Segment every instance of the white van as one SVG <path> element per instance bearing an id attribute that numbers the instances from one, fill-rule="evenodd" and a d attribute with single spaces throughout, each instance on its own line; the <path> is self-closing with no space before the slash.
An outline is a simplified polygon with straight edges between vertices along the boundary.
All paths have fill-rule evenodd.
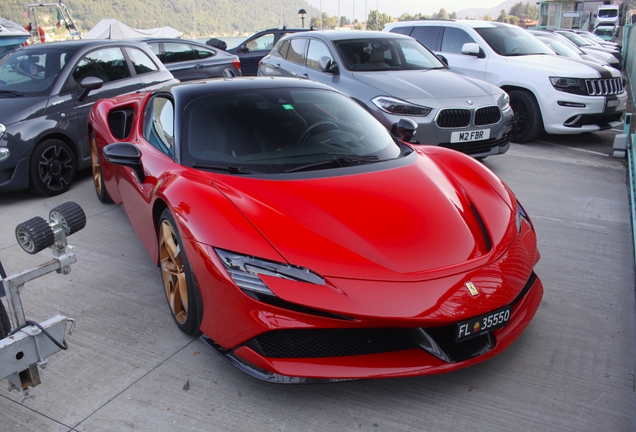
<path id="1" fill-rule="evenodd" d="M 620 26 L 620 6 L 615 4 L 608 5 L 602 5 L 598 7 L 597 14 L 596 19 L 595 17 L 594 27 L 598 27 L 600 25 L 612 25 L 616 27 Z"/>

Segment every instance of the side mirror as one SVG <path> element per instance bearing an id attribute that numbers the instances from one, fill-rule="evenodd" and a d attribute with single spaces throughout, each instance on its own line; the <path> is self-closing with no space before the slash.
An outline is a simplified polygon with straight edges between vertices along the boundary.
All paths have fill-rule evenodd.
<path id="1" fill-rule="evenodd" d="M 113 143 L 104 147 L 103 154 L 105 160 L 113 164 L 132 168 L 138 176 L 140 182 L 144 182 L 145 176 L 143 166 L 141 159 L 142 153 L 135 145 L 128 143 Z"/>
<path id="2" fill-rule="evenodd" d="M 483 52 L 475 42 L 468 42 L 463 45 L 462 46 L 462 54 L 464 54 L 477 57 L 477 58 L 481 58 L 485 57 Z"/>
<path id="3" fill-rule="evenodd" d="M 81 101 L 85 99 L 88 95 L 90 91 L 98 89 L 102 87 L 105 81 L 97 77 L 90 76 L 83 78 L 79 84 L 82 90 L 79 96 L 78 95 L 78 100 Z"/>
<path id="4" fill-rule="evenodd" d="M 409 118 L 401 118 L 397 124 L 396 129 L 398 133 L 401 137 L 402 141 L 409 143 L 414 136 L 417 129 L 418 125 L 415 121 Z"/>
<path id="5" fill-rule="evenodd" d="M 250 52 L 249 48 L 248 48 L 245 46 L 241 46 L 238 50 L 239 52 L 246 53 Z"/>
<path id="6" fill-rule="evenodd" d="M 319 60 L 320 69 L 324 72 L 332 73 L 337 74 L 338 72 L 338 67 L 337 65 L 330 57 L 326 56 L 322 56 Z"/>
<path id="7" fill-rule="evenodd" d="M 445 56 L 444 56 L 441 54 L 436 54 L 436 56 L 445 66 L 449 67 L 448 62 L 448 61 Z"/>

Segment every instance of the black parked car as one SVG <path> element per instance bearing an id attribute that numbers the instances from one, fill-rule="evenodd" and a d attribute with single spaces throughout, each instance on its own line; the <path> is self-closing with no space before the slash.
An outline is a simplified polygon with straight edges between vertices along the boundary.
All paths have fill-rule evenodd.
<path id="1" fill-rule="evenodd" d="M 146 90 L 177 81 L 146 45 L 139 42 L 120 40 L 76 40 L 32 45 L 20 48 L 0 58 L 0 191 L 29 189 L 38 194 L 52 196 L 65 192 L 74 180 L 77 170 L 91 165 L 87 120 L 90 109 L 95 101 L 141 90 Z M 126 119 L 121 119 L 121 124 L 125 129 Z"/>
<path id="2" fill-rule="evenodd" d="M 227 50 L 227 52 L 238 56 L 241 62 L 241 70 L 243 75 L 248 76 L 252 76 L 257 75 L 258 67 L 260 61 L 264 56 L 268 54 L 281 37 L 287 34 L 313 30 L 312 28 L 287 28 L 283 27 L 282 29 L 273 28 L 260 31 L 251 36 L 237 46 Z"/>
<path id="3" fill-rule="evenodd" d="M 224 76 L 224 70 L 229 69 L 236 76 L 241 75 L 241 62 L 237 56 L 195 41 L 178 39 L 150 39 L 142 39 L 152 50 L 171 73 L 178 79 L 182 81 L 220 77 Z"/>

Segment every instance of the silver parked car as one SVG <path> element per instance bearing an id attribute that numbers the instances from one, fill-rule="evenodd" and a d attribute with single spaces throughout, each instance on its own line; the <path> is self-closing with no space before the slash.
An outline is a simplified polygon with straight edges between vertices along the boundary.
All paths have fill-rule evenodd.
<path id="1" fill-rule="evenodd" d="M 509 137 L 513 115 L 507 94 L 496 86 L 454 73 L 430 51 L 414 39 L 403 35 L 364 31 L 314 31 L 288 35 L 280 40 L 260 63 L 258 74 L 269 76 L 293 76 L 310 79 L 330 85 L 345 93 L 366 108 L 396 135 L 398 121 L 406 116 L 417 123 L 417 130 L 411 142 L 415 144 L 431 144 L 452 148 L 478 158 L 504 153 L 509 149 Z"/>

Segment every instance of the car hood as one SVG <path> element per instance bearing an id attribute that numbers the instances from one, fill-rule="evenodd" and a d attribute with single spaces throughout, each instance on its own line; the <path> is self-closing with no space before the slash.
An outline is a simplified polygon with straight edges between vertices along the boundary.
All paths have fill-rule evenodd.
<path id="1" fill-rule="evenodd" d="M 597 78 L 601 77 L 606 78 L 606 74 L 611 73 L 612 76 L 620 76 L 620 72 L 613 70 L 613 68 L 608 68 L 578 61 L 563 57 L 551 55 L 526 55 L 528 56 L 506 57 L 506 60 L 511 67 L 518 68 L 522 68 L 527 71 L 533 71 L 532 75 L 537 77 L 542 76 L 554 76 L 584 78 Z M 543 70 L 543 74 L 539 73 Z"/>
<path id="2" fill-rule="evenodd" d="M 411 100 L 430 98 L 435 99 L 464 98 L 474 98 L 502 93 L 500 89 L 485 82 L 459 75 L 448 69 L 433 70 L 373 72 L 352 72 L 352 78 L 374 87 L 385 94 L 402 99 Z"/>
<path id="3" fill-rule="evenodd" d="M 490 197 L 487 204 L 475 202 L 452 177 L 430 159 L 418 157 L 416 162 L 401 167 L 362 173 L 293 180 L 269 180 L 219 175 L 213 183 L 238 209 L 276 250 L 291 264 L 308 268 L 324 276 L 382 280 L 416 280 L 433 271 L 467 265 L 474 260 L 482 262 L 508 232 L 510 223 L 514 228 L 514 215 L 504 201 L 484 182 L 480 186 Z M 491 248 L 473 208 L 480 214 L 494 244 Z M 487 220 L 482 210 L 497 213 L 497 222 Z"/>

